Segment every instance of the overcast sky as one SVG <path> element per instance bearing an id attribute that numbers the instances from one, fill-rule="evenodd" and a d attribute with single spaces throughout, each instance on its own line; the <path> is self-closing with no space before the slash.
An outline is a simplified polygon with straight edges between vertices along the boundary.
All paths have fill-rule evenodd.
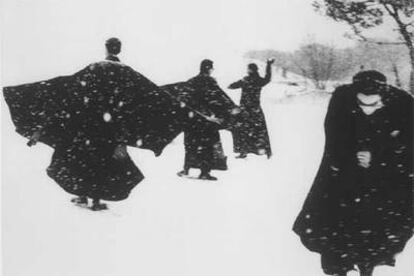
<path id="1" fill-rule="evenodd" d="M 39 80 L 63 74 L 71 74 L 89 63 L 103 58 L 104 52 L 103 44 L 106 38 L 117 35 L 123 42 L 123 51 L 120 57 L 125 62 L 161 84 L 190 77 L 189 72 L 196 73 L 199 61 L 206 57 L 215 59 L 219 74 L 239 61 L 245 52 L 252 49 L 270 49 L 293 50 L 312 36 L 315 41 L 342 46 L 351 44 L 343 36 L 346 28 L 316 13 L 311 6 L 311 0 L 155 0 L 147 1 L 127 0 L 2 0 L 2 64 L 3 82 L 7 85 Z"/>

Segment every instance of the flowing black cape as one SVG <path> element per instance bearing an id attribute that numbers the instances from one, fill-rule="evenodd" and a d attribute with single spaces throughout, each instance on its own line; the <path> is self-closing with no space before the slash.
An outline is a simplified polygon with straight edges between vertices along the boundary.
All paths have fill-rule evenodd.
<path id="1" fill-rule="evenodd" d="M 224 153 L 219 133 L 219 129 L 231 129 L 235 124 L 238 119 L 238 108 L 227 94 L 220 88 L 215 79 L 209 76 L 199 75 L 188 81 L 169 85 L 163 87 L 186 105 L 191 111 L 190 122 L 185 129 L 184 141 L 186 153 L 184 169 L 198 168 L 204 171 L 215 170 L 227 170 L 227 158 Z M 207 117 L 213 117 L 220 120 L 218 122 L 208 121 Z"/>
<path id="2" fill-rule="evenodd" d="M 196 100 L 197 96 L 193 92 L 194 88 L 186 82 L 159 87 L 130 67 L 118 62 L 104 61 L 91 64 L 74 75 L 59 77 L 45 81 L 3 88 L 4 96 L 9 107 L 12 119 L 18 133 L 29 139 L 40 133 L 39 141 L 56 149 L 47 172 L 64 190 L 75 195 L 112 200 L 121 200 L 127 198 L 130 192 L 144 177 L 126 152 L 120 157 L 116 153 L 120 146 L 129 146 L 152 150 L 158 157 L 169 143 L 182 131 L 193 125 L 194 120 L 217 128 L 217 124 L 206 120 L 210 115 L 224 116 L 221 108 L 223 102 L 228 103 L 228 99 L 219 94 L 211 94 L 209 98 L 201 103 Z"/>
<path id="3" fill-rule="evenodd" d="M 130 146 L 143 148 L 152 150 L 157 155 L 180 133 L 185 122 L 185 108 L 181 106 L 179 102 L 160 89 L 153 83 L 142 75 L 126 65 L 107 61 L 92 64 L 71 76 L 60 77 L 40 82 L 4 88 L 4 95 L 10 109 L 11 115 L 17 132 L 25 137 L 30 138 L 36 130 L 42 129 L 42 135 L 40 141 L 53 147 L 64 142 L 67 136 L 74 135 L 81 130 L 92 136 L 102 139 L 111 144 L 124 143 Z"/>
<path id="4" fill-rule="evenodd" d="M 109 61 L 104 61 L 92 64 L 75 74 L 34 83 L 4 88 L 4 97 L 9 107 L 12 119 L 18 133 L 29 139 L 36 133 L 40 133 L 39 141 L 56 149 L 47 173 L 69 193 L 112 200 L 125 199 L 134 186 L 144 177 L 126 153 L 120 159 L 114 155 L 119 145 L 137 147 L 151 150 L 158 156 L 167 145 L 183 130 L 188 119 L 188 109 L 170 95 L 142 75 L 126 65 Z"/>
<path id="5" fill-rule="evenodd" d="M 294 224 L 294 230 L 300 237 L 304 245 L 310 250 L 321 253 L 323 267 L 326 273 L 333 274 L 350 270 L 357 264 L 375 266 L 381 264 L 393 265 L 395 255 L 403 250 L 406 243 L 412 236 L 414 227 L 413 174 L 413 97 L 405 92 L 390 86 L 382 96 L 383 107 L 370 115 L 365 115 L 357 103 L 357 89 L 352 85 L 346 85 L 338 88 L 334 93 L 330 102 L 325 122 L 326 143 L 323 158 L 315 180 L 301 211 Z M 365 169 L 357 165 L 356 153 L 360 151 L 368 151 L 372 153 L 371 168 Z"/>

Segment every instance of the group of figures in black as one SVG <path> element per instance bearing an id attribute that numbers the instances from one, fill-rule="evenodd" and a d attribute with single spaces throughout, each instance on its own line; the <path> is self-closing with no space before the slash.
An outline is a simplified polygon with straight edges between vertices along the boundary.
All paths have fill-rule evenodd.
<path id="1" fill-rule="evenodd" d="M 217 180 L 210 174 L 211 170 L 227 170 L 227 161 L 220 139 L 219 130 L 226 129 L 232 132 L 234 140 L 234 151 L 243 159 L 250 153 L 271 156 L 272 152 L 264 114 L 260 104 L 261 89 L 271 81 L 272 60 L 267 61 L 266 74 L 262 79 L 256 64 L 248 64 L 248 75 L 230 85 L 229 89 L 242 89 L 240 105 L 236 105 L 211 76 L 213 65 L 212 60 L 202 60 L 198 75 L 185 82 L 158 86 L 119 60 L 121 45 L 120 39 L 112 38 L 106 41 L 107 60 L 91 64 L 77 73 L 40 82 L 4 88 L 4 96 L 17 132 L 29 139 L 28 146 L 41 142 L 55 149 L 47 174 L 67 192 L 78 197 L 71 200 L 76 204 L 87 206 L 92 199 L 91 209 L 96 211 L 108 208 L 101 200 L 116 201 L 127 199 L 132 189 L 145 178 L 127 153 L 127 146 L 152 150 L 157 157 L 180 133 L 184 132 L 185 156 L 184 169 L 177 174 L 185 177 L 193 167 L 201 170 L 200 180 Z M 394 265 L 396 255 L 401 252 L 413 234 L 414 225 L 413 122 L 413 97 L 408 93 L 389 85 L 384 75 L 376 71 L 363 71 L 355 75 L 351 84 L 338 87 L 331 97 L 325 121 L 325 149 L 318 173 L 293 228 L 307 248 L 321 255 L 322 268 L 327 275 L 343 276 L 358 267 L 361 276 L 371 276 L 377 265 Z"/>

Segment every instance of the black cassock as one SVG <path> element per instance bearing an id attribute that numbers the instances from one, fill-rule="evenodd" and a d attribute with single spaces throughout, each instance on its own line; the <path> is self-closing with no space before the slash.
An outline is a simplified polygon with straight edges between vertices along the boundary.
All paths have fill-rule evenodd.
<path id="1" fill-rule="evenodd" d="M 224 153 L 220 138 L 219 129 L 230 129 L 236 114 L 237 106 L 219 86 L 214 78 L 200 74 L 186 82 L 172 84 L 162 87 L 178 97 L 180 101 L 186 103 L 191 110 L 189 114 L 189 123 L 184 131 L 185 157 L 185 169 L 198 168 L 206 171 L 213 170 L 227 170 L 227 158 Z M 205 119 L 212 116 L 221 120 L 220 124 Z"/>
<path id="2" fill-rule="evenodd" d="M 325 122 L 326 142 L 324 156 L 311 190 L 294 225 L 294 230 L 300 237 L 304 245 L 310 250 L 321 254 L 323 270 L 328 274 L 342 273 L 353 269 L 355 265 L 377 266 L 382 264 L 394 265 L 394 258 L 397 253 L 401 252 L 413 233 L 413 98 L 407 93 L 390 86 L 382 97 L 383 107 L 367 116 L 357 104 L 356 89 L 351 85 L 338 88 L 331 98 Z M 360 151 L 368 151 L 372 153 L 371 165 L 367 170 L 357 165 L 356 155 Z"/>
<path id="3" fill-rule="evenodd" d="M 265 154 L 270 157 L 272 154 L 270 142 L 264 113 L 261 107 L 260 101 L 262 88 L 270 82 L 271 78 L 271 67 L 269 64 L 266 69 L 266 74 L 265 78 L 260 77 L 258 74 L 250 75 L 234 83 L 229 86 L 230 89 L 242 88 L 242 93 L 240 102 L 241 114 L 238 124 L 238 127 L 233 128 L 233 136 L 234 152 L 246 154 L 251 153 L 262 155 Z"/>
<path id="4" fill-rule="evenodd" d="M 116 62 L 104 61 L 92 64 L 71 76 L 60 77 L 41 82 L 4 88 L 4 95 L 18 133 L 30 139 L 37 130 L 41 132 L 40 141 L 55 149 L 51 163 L 47 170 L 48 174 L 67 192 L 75 195 L 114 201 L 126 199 L 130 192 L 144 177 L 126 153 L 121 157 L 113 155 L 119 145 L 138 147 L 151 150 L 158 156 L 162 151 L 185 127 L 188 111 L 169 95 L 139 73 L 127 66 Z"/>

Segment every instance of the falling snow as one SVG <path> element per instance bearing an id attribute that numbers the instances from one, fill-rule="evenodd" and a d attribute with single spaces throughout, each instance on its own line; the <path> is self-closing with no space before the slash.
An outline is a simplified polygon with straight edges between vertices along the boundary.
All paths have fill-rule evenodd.
<path id="1" fill-rule="evenodd" d="M 225 150 L 229 155 L 229 172 L 218 172 L 219 181 L 214 184 L 193 180 L 182 180 L 175 175 L 182 164 L 184 155 L 181 135 L 165 149 L 164 154 L 156 160 L 149 151 L 129 148 L 128 153 L 146 174 L 146 180 L 123 202 L 111 204 L 111 211 L 95 215 L 74 207 L 68 203 L 70 196 L 64 193 L 42 172 L 49 164 L 52 150 L 44 145 L 29 150 L 14 132 L 14 127 L 8 119 L 4 119 L 4 149 L 3 158 L 4 190 L 7 194 L 6 204 L 14 213 L 6 213 L 3 220 L 9 227 L 4 229 L 5 246 L 18 245 L 18 263 L 9 262 L 10 275 L 57 275 L 57 270 L 62 276 L 113 275 L 127 275 L 131 271 L 147 275 L 171 275 L 217 275 L 222 272 L 238 275 L 274 275 L 279 274 L 297 276 L 307 275 L 314 276 L 321 275 L 320 266 L 317 255 L 306 250 L 291 230 L 294 218 L 300 209 L 315 175 L 322 153 L 324 136 L 322 128 L 327 99 L 300 97 L 290 102 L 277 101 L 269 95 L 264 104 L 274 156 L 270 161 L 260 156 L 249 156 L 247 160 L 235 160 L 232 155 L 232 139 L 228 132 L 221 131 Z M 413 248 L 412 241 L 398 260 L 398 266 L 391 271 L 394 276 L 407 276 L 403 272 L 412 267 Z M 75 255 L 78 267 L 85 268 L 76 272 L 71 266 L 66 273 L 61 267 L 67 267 L 67 260 Z M 99 119 L 109 123 L 117 114 L 108 112 L 100 115 Z M 378 276 L 391 275 L 389 268 L 378 268 Z M 90 140 L 80 140 L 79 144 L 94 147 Z M 398 242 L 398 237 L 391 232 L 387 237 L 394 242 Z M 285 88 L 275 85 L 268 88 L 269 92 Z M 84 97 L 79 102 L 94 104 L 91 99 Z M 200 270 L 200 266 L 205 263 L 207 257 L 210 265 Z M 5 255 L 6 260 L 16 256 L 9 253 Z M 72 180 L 82 183 L 83 178 L 76 178 Z M 126 170 L 124 175 L 132 175 L 131 170 Z M 135 145 L 143 145 L 140 138 Z M 369 235 L 369 230 L 363 230 L 365 235 Z M 66 174 L 63 167 L 59 174 Z M 93 67 L 106 65 L 97 63 Z M 314 229 L 308 229 L 310 235 Z M 79 189 L 81 184 L 73 187 Z M 333 231 L 332 236 L 339 235 Z"/>

